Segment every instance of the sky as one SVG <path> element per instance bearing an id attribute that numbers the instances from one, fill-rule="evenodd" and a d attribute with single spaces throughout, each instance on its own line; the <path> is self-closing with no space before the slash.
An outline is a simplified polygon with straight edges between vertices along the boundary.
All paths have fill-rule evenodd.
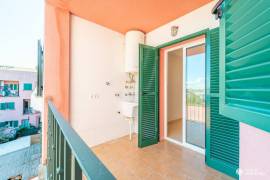
<path id="1" fill-rule="evenodd" d="M 196 89 L 204 89 L 205 87 L 205 54 L 203 53 L 204 54 L 199 54 L 187 57 L 186 68 L 187 73 L 186 76 L 187 84 L 187 88 Z"/>
<path id="2" fill-rule="evenodd" d="M 43 43 L 44 9 L 44 0 L 0 0 L 0 65 L 12 66 L 21 67 L 32 68 L 36 68 L 37 60 L 37 40 L 41 39 Z"/>

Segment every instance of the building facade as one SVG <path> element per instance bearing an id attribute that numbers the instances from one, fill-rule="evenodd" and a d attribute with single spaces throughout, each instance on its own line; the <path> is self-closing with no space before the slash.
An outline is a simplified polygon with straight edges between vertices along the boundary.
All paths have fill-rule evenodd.
<path id="1" fill-rule="evenodd" d="M 15 127 L 23 125 L 27 126 L 31 125 L 37 127 L 39 126 L 40 116 L 40 112 L 35 110 L 31 108 L 31 96 L 36 86 L 36 78 L 37 74 L 34 69 L 19 68 L 2 66 L 0 69 L 0 120 L 1 126 L 9 125 Z"/>

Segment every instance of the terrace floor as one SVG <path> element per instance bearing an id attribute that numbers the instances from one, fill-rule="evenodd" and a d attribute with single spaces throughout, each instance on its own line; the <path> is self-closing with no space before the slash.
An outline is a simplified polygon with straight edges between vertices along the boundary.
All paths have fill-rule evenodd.
<path id="1" fill-rule="evenodd" d="M 191 150 L 185 148 L 166 141 L 161 141 L 160 143 L 141 149 L 137 147 L 137 137 L 135 134 L 131 142 L 128 136 L 123 137 L 94 147 L 92 149 L 117 179 L 124 180 L 140 179 L 159 180 L 164 179 L 193 180 L 230 180 L 233 179 L 213 169 L 206 166 L 204 160 L 204 156 Z"/>

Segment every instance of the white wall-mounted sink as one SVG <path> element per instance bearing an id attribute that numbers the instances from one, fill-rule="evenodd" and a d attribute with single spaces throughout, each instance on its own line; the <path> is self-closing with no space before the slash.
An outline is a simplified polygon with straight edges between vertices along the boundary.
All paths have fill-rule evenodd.
<path id="1" fill-rule="evenodd" d="M 122 115 L 129 118 L 134 118 L 135 116 L 135 109 L 138 105 L 138 103 L 134 102 L 126 101 L 122 101 L 121 107 L 122 111 Z"/>
<path id="2" fill-rule="evenodd" d="M 135 111 L 136 113 L 135 109 L 138 105 L 138 103 L 131 101 L 133 102 L 127 101 L 122 101 L 121 107 L 122 109 L 122 115 L 129 120 L 130 130 L 130 141 L 132 138 L 132 134 L 134 131 L 134 123 Z"/>

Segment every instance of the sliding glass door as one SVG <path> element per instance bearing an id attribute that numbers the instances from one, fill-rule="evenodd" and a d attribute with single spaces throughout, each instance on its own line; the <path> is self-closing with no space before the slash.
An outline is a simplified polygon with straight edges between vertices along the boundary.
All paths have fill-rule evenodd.
<path id="1" fill-rule="evenodd" d="M 195 46 L 186 49 L 186 72 L 185 77 L 186 83 L 185 81 L 186 101 L 185 115 L 186 127 L 186 142 L 189 144 L 194 145 L 200 148 L 205 148 L 205 45 L 204 44 Z"/>

